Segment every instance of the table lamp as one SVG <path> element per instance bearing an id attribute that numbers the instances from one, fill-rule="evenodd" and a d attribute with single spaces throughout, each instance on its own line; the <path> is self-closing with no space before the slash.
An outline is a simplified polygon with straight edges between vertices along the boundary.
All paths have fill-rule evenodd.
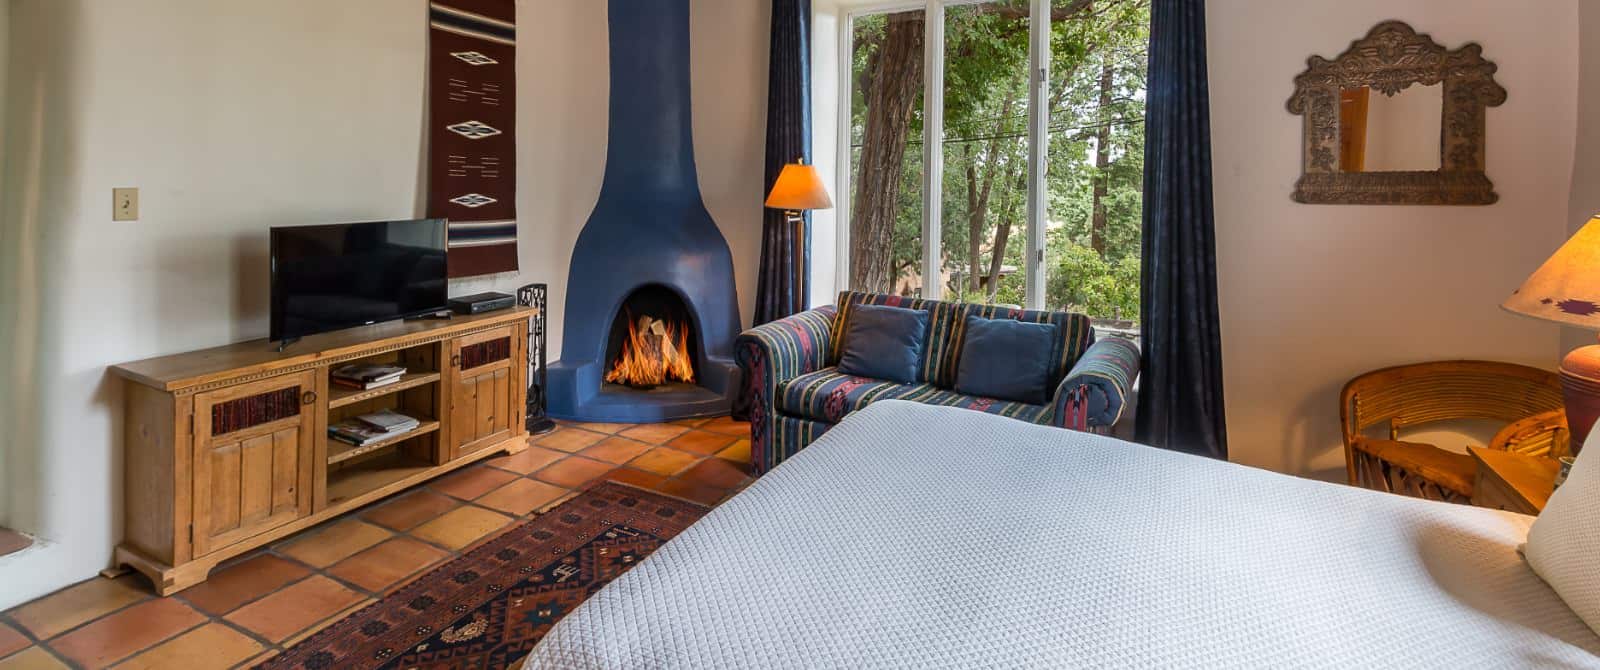
<path id="1" fill-rule="evenodd" d="M 1600 331 L 1600 215 L 1588 222 L 1533 273 L 1501 306 L 1508 311 L 1588 329 Z M 1600 343 L 1577 348 L 1563 359 L 1559 372 L 1573 453 L 1577 454 L 1600 413 Z"/>
<path id="2" fill-rule="evenodd" d="M 784 210 L 787 218 L 791 222 L 801 219 L 803 210 L 822 209 L 829 209 L 833 206 L 824 184 L 815 166 L 805 164 L 803 158 L 783 167 L 765 203 L 765 207 Z"/>

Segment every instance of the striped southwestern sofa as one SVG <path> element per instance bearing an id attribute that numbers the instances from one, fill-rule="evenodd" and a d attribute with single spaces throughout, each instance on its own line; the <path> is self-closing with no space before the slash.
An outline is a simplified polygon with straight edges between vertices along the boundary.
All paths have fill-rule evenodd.
<path id="1" fill-rule="evenodd" d="M 807 311 L 745 331 L 737 339 L 735 357 L 750 385 L 751 461 L 756 473 L 764 473 L 799 451 L 849 414 L 877 400 L 896 399 L 978 410 L 1034 423 L 1105 434 L 1119 419 L 1139 369 L 1140 352 L 1132 341 L 1111 336 L 1096 343 L 1087 315 L 1025 310 L 999 306 L 942 302 L 899 296 L 846 291 L 840 294 L 838 304 Z M 1049 380 L 1056 389 L 1051 404 L 1039 405 L 959 394 L 954 389 L 967 315 L 1056 324 L 1061 337 L 1048 359 L 1038 363 L 1050 367 Z M 916 384 L 906 384 L 842 374 L 835 369 L 843 350 L 843 336 L 854 307 L 860 304 L 886 305 L 928 310 L 930 330 Z"/>

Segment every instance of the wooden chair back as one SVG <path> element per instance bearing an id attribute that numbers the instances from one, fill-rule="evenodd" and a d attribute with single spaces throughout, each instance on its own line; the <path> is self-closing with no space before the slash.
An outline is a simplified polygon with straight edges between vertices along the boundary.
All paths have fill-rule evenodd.
<path id="1" fill-rule="evenodd" d="M 1443 421 L 1467 419 L 1493 420 L 1509 424 L 1539 413 L 1562 408 L 1562 394 L 1558 376 L 1552 372 L 1518 364 L 1487 361 L 1458 360 L 1403 365 L 1373 371 L 1352 379 L 1341 392 L 1341 424 L 1349 478 L 1352 485 L 1358 482 L 1353 444 L 1371 427 L 1387 423 L 1389 439 L 1397 440 L 1402 429 Z"/>

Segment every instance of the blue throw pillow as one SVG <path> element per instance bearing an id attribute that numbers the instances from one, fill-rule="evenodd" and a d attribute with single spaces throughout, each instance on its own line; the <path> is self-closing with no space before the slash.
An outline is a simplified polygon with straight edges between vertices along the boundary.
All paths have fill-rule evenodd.
<path id="1" fill-rule="evenodd" d="M 1051 365 L 1050 354 L 1059 338 L 1057 325 L 1022 322 L 1011 319 L 988 319 L 969 315 L 965 322 L 965 332 L 956 381 L 956 390 L 963 394 L 1041 405 L 1047 402 L 1053 390 L 1048 388 Z"/>
<path id="2" fill-rule="evenodd" d="M 928 316 L 927 311 L 876 305 L 858 305 L 851 311 L 844 338 L 842 356 L 837 368 L 840 373 L 904 383 L 914 383 L 927 336 Z"/>

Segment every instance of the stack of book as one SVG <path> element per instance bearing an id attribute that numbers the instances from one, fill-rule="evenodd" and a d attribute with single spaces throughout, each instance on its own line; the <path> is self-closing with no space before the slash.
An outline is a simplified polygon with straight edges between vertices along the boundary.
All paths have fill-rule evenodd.
<path id="1" fill-rule="evenodd" d="M 332 383 L 346 387 L 360 389 L 371 389 L 397 382 L 407 371 L 406 367 L 384 364 L 354 363 L 337 367 L 331 370 Z"/>
<path id="2" fill-rule="evenodd" d="M 329 426 L 328 431 L 331 438 L 359 447 L 368 445 L 416 429 L 420 424 L 418 419 L 386 409 L 337 422 Z"/>

